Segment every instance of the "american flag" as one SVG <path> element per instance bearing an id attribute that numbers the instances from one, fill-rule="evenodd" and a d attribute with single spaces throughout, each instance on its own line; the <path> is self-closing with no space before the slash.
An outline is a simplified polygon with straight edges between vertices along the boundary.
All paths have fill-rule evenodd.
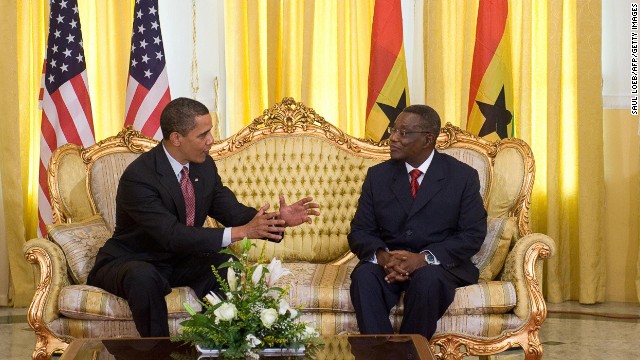
<path id="1" fill-rule="evenodd" d="M 129 76 L 127 89 L 125 125 L 131 125 L 146 135 L 161 140 L 160 121 L 160 115 L 165 106 L 171 99 L 160 25 L 157 0 L 136 0 L 134 11 L 133 33 L 132 37 Z"/>
<path id="2" fill-rule="evenodd" d="M 39 194 L 38 198 L 39 220 L 38 231 L 40 235 L 46 234 L 45 224 L 52 222 L 52 214 L 47 183 L 47 167 L 53 150 L 66 143 L 72 143 L 83 146 L 88 146 L 95 143 L 95 139 L 82 39 L 77 0 L 52 0 L 50 4 L 49 32 L 40 93 L 40 105 L 42 109 L 41 138 L 41 154 L 39 170 Z"/>

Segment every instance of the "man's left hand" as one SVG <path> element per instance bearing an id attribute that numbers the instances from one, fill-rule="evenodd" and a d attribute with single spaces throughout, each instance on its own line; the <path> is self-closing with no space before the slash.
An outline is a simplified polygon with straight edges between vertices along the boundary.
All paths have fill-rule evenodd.
<path id="1" fill-rule="evenodd" d="M 312 220 L 311 216 L 319 216 L 320 212 L 317 210 L 320 206 L 319 204 L 310 202 L 314 199 L 311 197 L 306 197 L 290 205 L 287 205 L 285 200 L 284 195 L 280 194 L 279 198 L 280 204 L 279 213 L 280 211 L 280 218 L 285 221 L 285 226 L 290 227 L 299 225 L 305 222 L 311 224 L 313 220 Z"/>

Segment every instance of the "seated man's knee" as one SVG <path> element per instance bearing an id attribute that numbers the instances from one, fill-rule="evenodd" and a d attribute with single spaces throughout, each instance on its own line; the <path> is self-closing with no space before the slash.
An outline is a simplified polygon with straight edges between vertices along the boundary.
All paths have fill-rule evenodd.
<path id="1" fill-rule="evenodd" d="M 128 292 L 160 293 L 165 294 L 169 293 L 171 289 L 168 282 L 156 268 L 151 264 L 144 262 L 131 262 L 126 268 L 121 270 L 126 272 L 123 283 L 124 287 L 130 291 Z"/>

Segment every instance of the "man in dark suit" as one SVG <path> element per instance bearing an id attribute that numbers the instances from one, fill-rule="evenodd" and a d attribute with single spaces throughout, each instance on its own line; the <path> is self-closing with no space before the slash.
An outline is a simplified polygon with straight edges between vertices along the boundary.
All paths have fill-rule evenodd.
<path id="1" fill-rule="evenodd" d="M 436 328 L 436 323 L 454 299 L 455 288 L 478 282 L 479 272 L 470 259 L 480 248 L 486 234 L 486 213 L 480 193 L 479 177 L 474 169 L 450 156 L 435 151 L 435 144 L 441 125 L 439 115 L 427 105 L 413 105 L 404 109 L 390 129 L 390 145 L 391 159 L 370 168 L 364 181 L 356 213 L 351 223 L 351 231 L 348 237 L 350 248 L 361 260 L 351 275 L 352 282 L 350 292 L 360 332 L 367 334 L 393 334 L 389 313 L 404 291 L 404 313 L 399 333 L 419 333 L 430 339 Z"/>
<path id="2" fill-rule="evenodd" d="M 245 237 L 280 241 L 285 227 L 313 221 L 310 216 L 319 214 L 317 205 L 308 197 L 288 206 L 281 194 L 279 212 L 268 213 L 269 203 L 257 210 L 239 203 L 234 194 L 223 184 L 213 160 L 208 153 L 214 140 L 211 134 L 212 121 L 209 111 L 202 103 L 186 98 L 179 98 L 170 102 L 162 112 L 160 122 L 163 135 L 163 141 L 148 152 L 141 155 L 129 165 L 120 178 L 116 199 L 116 227 L 112 238 L 100 249 L 87 283 L 104 289 L 127 300 L 131 309 L 134 321 L 141 336 L 169 336 L 165 295 L 170 293 L 172 287 L 190 286 L 200 299 L 219 286 L 210 268 L 228 260 L 217 251 Z M 202 227 L 208 214 L 226 227 L 218 229 Z"/>

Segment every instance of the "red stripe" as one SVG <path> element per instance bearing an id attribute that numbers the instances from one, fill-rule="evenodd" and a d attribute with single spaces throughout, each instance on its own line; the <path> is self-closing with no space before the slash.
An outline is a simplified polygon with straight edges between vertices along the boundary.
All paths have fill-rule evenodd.
<path id="1" fill-rule="evenodd" d="M 88 123 L 91 132 L 92 138 L 95 139 L 95 135 L 92 116 L 91 103 L 89 95 L 88 89 L 81 75 L 78 75 L 71 79 L 70 82 L 74 90 L 82 108 Z M 78 143 L 78 145 L 91 145 L 89 144 L 84 144 Z"/>
<path id="2" fill-rule="evenodd" d="M 60 94 L 59 88 L 54 93 L 50 94 L 53 103 L 56 108 L 56 111 L 58 115 L 58 120 L 60 128 L 64 134 L 67 142 L 82 145 L 81 139 L 79 135 L 78 130 L 75 125 L 64 100 Z"/>
<path id="3" fill-rule="evenodd" d="M 50 201 L 50 196 L 47 183 L 47 171 L 41 159 L 39 169 L 39 184 L 41 189 L 45 196 L 47 203 L 46 205 L 50 207 L 51 202 Z M 41 213 L 38 210 L 38 224 L 40 231 L 40 235 L 45 236 L 46 234 L 46 225 Z M 39 204 L 40 207 L 43 204 Z"/>
<path id="4" fill-rule="evenodd" d="M 468 108 L 468 118 L 470 114 L 482 80 L 489 65 L 504 34 L 508 11 L 508 0 L 480 0 L 479 5 L 476 32 L 476 39 L 472 67 Z"/>
<path id="5" fill-rule="evenodd" d="M 42 113 L 42 117 L 41 130 L 43 139 L 46 141 L 48 147 L 52 152 L 57 146 L 57 136 L 53 127 L 49 120 L 44 111 Z"/>
<path id="6" fill-rule="evenodd" d="M 366 115 L 369 116 L 371 110 L 387 80 L 390 73 L 395 63 L 403 42 L 402 21 L 401 0 L 376 0 L 374 10 L 374 14 L 372 27 L 369 76 L 368 85 L 368 93 Z"/>
<path id="7" fill-rule="evenodd" d="M 50 205 L 50 197 L 47 180 L 48 175 L 47 172 L 47 168 L 48 164 L 45 165 L 41 159 L 39 169 L 39 184 L 46 198 Z"/>
<path id="8" fill-rule="evenodd" d="M 40 231 L 40 233 L 42 237 L 46 237 L 47 232 L 45 223 L 39 211 L 38 213 L 38 224 Z"/>
<path id="9" fill-rule="evenodd" d="M 149 91 L 143 85 L 138 84 L 135 91 L 128 110 L 127 111 L 124 126 L 133 125 L 138 111 L 142 103 Z"/>
<path id="10" fill-rule="evenodd" d="M 160 126 L 160 116 L 162 111 L 165 107 L 171 100 L 169 88 L 167 89 L 161 98 L 158 103 L 141 130 L 142 133 L 147 136 L 152 137 L 154 136 Z"/>

